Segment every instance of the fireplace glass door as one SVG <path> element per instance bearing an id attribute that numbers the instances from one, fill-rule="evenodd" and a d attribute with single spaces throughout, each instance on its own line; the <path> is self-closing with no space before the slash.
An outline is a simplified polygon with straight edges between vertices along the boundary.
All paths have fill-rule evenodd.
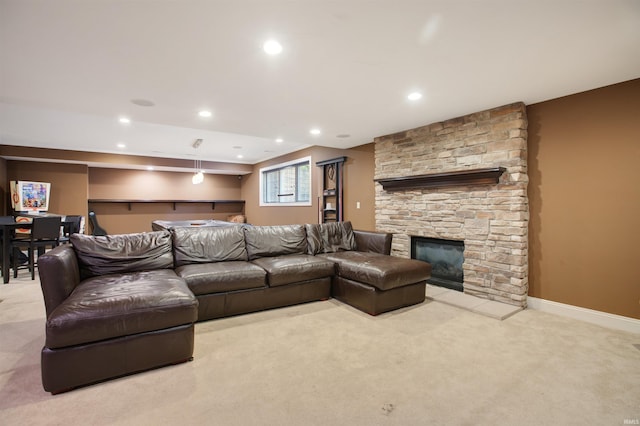
<path id="1" fill-rule="evenodd" d="M 431 263 L 432 271 L 431 277 L 427 282 L 431 284 L 459 291 L 463 291 L 463 278 L 464 242 L 460 241 L 411 236 L 411 258 Z"/>

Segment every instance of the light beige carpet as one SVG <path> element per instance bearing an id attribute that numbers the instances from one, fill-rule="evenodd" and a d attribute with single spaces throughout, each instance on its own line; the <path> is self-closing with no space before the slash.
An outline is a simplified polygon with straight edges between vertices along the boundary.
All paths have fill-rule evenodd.
<path id="1" fill-rule="evenodd" d="M 618 425 L 640 420 L 640 349 L 640 335 L 616 331 L 530 309 L 500 321 L 434 301 L 375 317 L 369 316 L 334 300 L 314 303 L 196 324 L 195 361 L 122 378 L 55 396 L 43 392 L 40 381 L 39 355 L 44 339 L 44 308 L 38 282 L 25 276 L 0 288 L 0 425 L 433 425 Z"/>

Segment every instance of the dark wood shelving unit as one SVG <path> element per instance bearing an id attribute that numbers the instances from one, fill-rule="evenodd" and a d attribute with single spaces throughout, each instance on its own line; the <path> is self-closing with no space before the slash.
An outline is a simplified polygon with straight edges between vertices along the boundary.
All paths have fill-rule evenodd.
<path id="1" fill-rule="evenodd" d="M 389 191 L 415 189 L 424 188 L 434 188 L 450 186 L 493 184 L 499 183 L 500 176 L 507 170 L 503 167 L 496 167 L 492 168 L 486 168 L 431 174 L 390 178 L 375 179 L 374 181 L 380 183 L 385 191 Z"/>
<path id="2" fill-rule="evenodd" d="M 242 204 L 244 209 L 245 200 L 156 200 L 134 199 L 88 199 L 88 203 L 124 203 L 128 204 L 128 209 L 131 210 L 132 204 L 143 203 L 168 203 L 173 205 L 173 210 L 176 210 L 176 204 L 187 203 L 204 203 L 212 205 L 212 210 L 214 210 L 216 204 Z"/>
<path id="3" fill-rule="evenodd" d="M 343 165 L 347 157 L 339 157 L 333 159 L 316 162 L 316 166 L 322 167 L 322 179 L 323 185 L 319 205 L 319 223 L 335 222 L 339 222 L 343 220 Z"/>

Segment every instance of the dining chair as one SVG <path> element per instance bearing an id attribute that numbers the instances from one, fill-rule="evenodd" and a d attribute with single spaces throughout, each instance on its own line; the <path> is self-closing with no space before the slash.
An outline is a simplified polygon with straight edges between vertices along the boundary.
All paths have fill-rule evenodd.
<path id="1" fill-rule="evenodd" d="M 59 245 L 60 232 L 61 226 L 61 216 L 51 216 L 49 217 L 34 218 L 32 224 L 31 233 L 21 237 L 17 235 L 11 240 L 12 254 L 12 266 L 14 273 L 14 278 L 17 278 L 18 269 L 23 268 L 18 264 L 19 252 L 26 249 L 29 261 L 27 266 L 31 272 L 31 278 L 35 280 L 35 252 L 37 248 L 39 254 L 45 251 L 47 247 L 53 248 Z"/>
<path id="2" fill-rule="evenodd" d="M 69 243 L 70 239 L 70 235 L 75 233 L 79 233 L 81 229 L 81 224 L 84 216 L 71 215 L 67 215 L 63 224 L 62 227 L 63 232 L 59 240 L 59 244 L 64 244 Z"/>
<path id="3" fill-rule="evenodd" d="M 14 216 L 0 216 L 0 221 L 5 222 L 9 222 L 13 220 L 15 220 Z M 0 271 L 4 272 L 4 257 L 2 252 L 0 255 Z M 3 247 L 3 251 L 4 249 L 4 241 L 3 232 L 0 232 L 0 247 Z"/>
<path id="4" fill-rule="evenodd" d="M 15 216 L 15 221 L 19 223 L 32 223 L 33 219 L 32 217 L 24 216 Z M 31 231 L 30 227 L 28 228 L 18 228 L 14 229 L 14 234 L 28 235 L 32 232 Z"/>

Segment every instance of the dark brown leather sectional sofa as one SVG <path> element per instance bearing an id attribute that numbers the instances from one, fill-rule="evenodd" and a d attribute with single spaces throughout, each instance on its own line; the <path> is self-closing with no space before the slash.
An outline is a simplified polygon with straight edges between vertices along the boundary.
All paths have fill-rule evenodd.
<path id="1" fill-rule="evenodd" d="M 60 246 L 40 257 L 38 266 L 47 315 L 46 338 L 41 361 L 44 390 L 54 393 L 160 366 L 191 360 L 193 352 L 195 322 L 324 299 L 335 298 L 373 315 L 424 301 L 426 279 L 430 276 L 431 266 L 425 262 L 389 256 L 392 236 L 385 233 L 353 231 L 349 222 L 341 223 L 273 226 L 180 227 L 146 233 L 94 237 L 80 234 L 71 236 L 72 244 Z"/>

